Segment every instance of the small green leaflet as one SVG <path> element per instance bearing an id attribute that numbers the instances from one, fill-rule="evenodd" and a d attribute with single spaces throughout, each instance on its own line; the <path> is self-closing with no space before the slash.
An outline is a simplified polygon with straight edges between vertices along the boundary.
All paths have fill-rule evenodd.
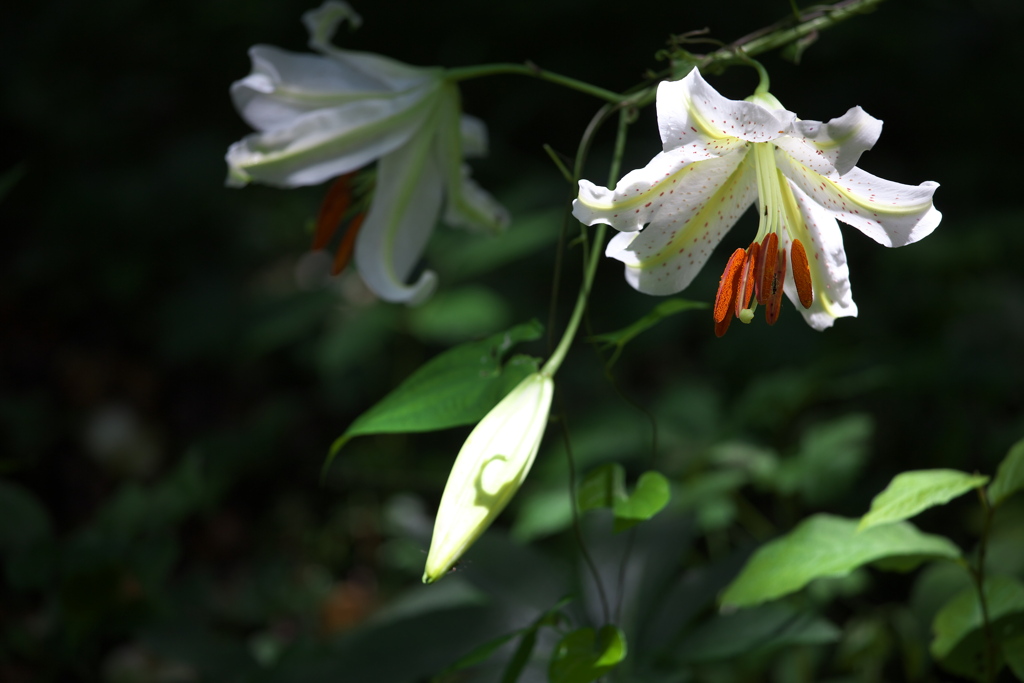
<path id="1" fill-rule="evenodd" d="M 727 588 L 721 598 L 722 605 L 731 606 L 751 606 L 798 591 L 815 579 L 826 577 L 842 577 L 861 566 L 887 558 L 913 558 L 919 561 L 932 558 L 959 559 L 960 551 L 953 543 L 944 537 L 922 533 L 909 522 L 897 522 L 857 532 L 857 520 L 822 514 L 807 518 L 791 532 L 764 545 L 755 552 L 739 575 Z"/>
<path id="2" fill-rule="evenodd" d="M 590 341 L 602 344 L 605 349 L 614 347 L 614 351 L 609 361 L 609 367 L 616 361 L 625 345 L 635 337 L 652 327 L 666 317 L 683 311 L 708 308 L 708 304 L 679 298 L 672 298 L 661 302 L 649 313 L 625 328 L 612 332 L 591 336 Z"/>
<path id="3" fill-rule="evenodd" d="M 954 498 L 986 484 L 989 478 L 983 475 L 971 475 L 957 470 L 947 469 L 934 469 L 903 472 L 895 476 L 888 486 L 874 498 L 869 512 L 862 517 L 859 527 L 862 531 L 875 526 L 908 519 L 929 508 L 947 503 Z"/>
<path id="4" fill-rule="evenodd" d="M 538 365 L 536 358 L 518 355 L 503 365 L 502 360 L 514 344 L 539 338 L 543 328 L 537 321 L 531 321 L 479 341 L 463 344 L 443 352 L 426 363 L 374 406 L 358 417 L 332 445 L 323 467 L 324 474 L 336 455 L 349 440 L 356 436 L 371 434 L 433 431 L 477 422 L 526 376 L 537 371 Z"/>
<path id="5" fill-rule="evenodd" d="M 962 591 L 947 602 L 935 617 L 932 626 L 935 637 L 930 646 L 931 652 L 949 671 L 980 681 L 993 680 L 987 669 L 987 644 L 985 638 L 982 613 L 976 588 L 972 586 Z M 1015 578 L 996 576 L 986 579 L 984 589 L 993 636 L 1002 644 L 1002 649 L 1007 650 L 1024 634 L 1024 585 Z"/>
<path id="6" fill-rule="evenodd" d="M 1012 446 L 1006 458 L 1001 462 L 994 480 L 988 490 L 988 495 L 991 505 L 997 506 L 1018 491 L 1024 489 L 1024 438 Z"/>
<path id="7" fill-rule="evenodd" d="M 591 628 L 583 628 L 567 634 L 556 646 L 549 668 L 549 683 L 588 683 L 601 677 L 624 659 L 627 652 L 626 640 L 622 631 L 613 625 L 604 625 L 597 633 Z"/>
<path id="8" fill-rule="evenodd" d="M 659 512 L 668 504 L 671 495 L 669 482 L 664 476 L 655 471 L 644 472 L 638 479 L 636 487 L 631 495 L 627 493 L 625 485 L 625 472 L 620 464 L 608 464 L 599 467 L 589 473 L 579 488 L 576 499 L 582 511 L 601 508 L 611 508 L 615 517 L 614 532 L 620 532 L 642 521 L 649 519 Z"/>

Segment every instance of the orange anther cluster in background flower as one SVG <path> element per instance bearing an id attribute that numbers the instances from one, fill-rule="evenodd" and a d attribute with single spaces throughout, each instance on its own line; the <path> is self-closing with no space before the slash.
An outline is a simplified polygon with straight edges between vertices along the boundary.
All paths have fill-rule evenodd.
<path id="1" fill-rule="evenodd" d="M 775 324 L 780 312 L 787 267 L 786 250 L 779 250 L 777 233 L 771 232 L 759 243 L 755 241 L 746 249 L 737 249 L 731 256 L 722 275 L 713 310 L 716 336 L 720 337 L 725 334 L 734 316 L 748 322 L 752 313 L 750 306 L 751 298 L 755 298 L 757 303 L 766 306 L 766 319 L 769 325 Z M 790 250 L 793 275 L 801 305 L 809 309 L 813 300 L 810 270 L 804 247 L 799 240 L 794 239 Z M 751 311 L 745 319 L 742 315 L 743 311 Z"/>
<path id="2" fill-rule="evenodd" d="M 332 183 L 325 196 L 319 211 L 312 245 L 313 251 L 325 249 L 336 233 L 352 204 L 353 194 L 352 181 L 355 171 L 341 176 Z M 357 235 L 365 217 L 365 212 L 361 212 L 352 218 L 336 252 L 332 268 L 332 275 L 336 275 L 343 271 L 351 259 Z"/>

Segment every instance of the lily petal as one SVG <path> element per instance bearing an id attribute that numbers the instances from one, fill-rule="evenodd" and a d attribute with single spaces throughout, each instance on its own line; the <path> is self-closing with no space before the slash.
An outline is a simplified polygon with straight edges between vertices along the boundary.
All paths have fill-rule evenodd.
<path id="1" fill-rule="evenodd" d="M 462 113 L 460 120 L 460 128 L 463 158 L 476 158 L 486 156 L 488 152 L 488 134 L 486 124 L 479 118 Z"/>
<path id="2" fill-rule="evenodd" d="M 302 19 L 310 34 L 309 44 L 311 48 L 335 59 L 346 68 L 372 78 L 392 91 L 401 91 L 417 86 L 423 82 L 426 75 L 437 70 L 411 66 L 376 54 L 339 49 L 330 42 L 342 21 L 349 20 L 355 28 L 361 24 L 361 18 L 347 3 L 334 0 L 327 0 L 319 8 L 305 12 Z"/>
<path id="3" fill-rule="evenodd" d="M 451 227 L 459 227 L 496 233 L 504 229 L 509 221 L 508 212 L 494 198 L 471 179 L 469 167 L 460 161 L 464 156 L 464 142 L 467 136 L 471 138 L 470 143 L 478 148 L 482 145 L 486 148 L 486 126 L 477 119 L 460 115 L 460 102 L 458 88 L 453 85 L 445 85 L 441 96 L 435 153 L 438 165 L 444 175 L 447 196 L 444 222 Z"/>
<path id="4" fill-rule="evenodd" d="M 882 131 L 882 122 L 866 113 L 860 106 L 851 109 L 844 115 L 824 123 L 817 121 L 795 121 L 789 135 L 776 139 L 774 143 L 804 166 L 821 175 L 834 178 L 847 173 L 855 166 L 863 152 L 872 148 Z"/>
<path id="5" fill-rule="evenodd" d="M 336 60 L 316 55 L 292 52 L 271 46 L 259 45 L 250 49 L 249 53 L 252 63 L 252 73 L 231 85 L 231 94 L 234 105 L 244 120 L 257 130 L 266 131 L 287 125 L 302 114 L 327 107 L 334 107 L 357 100 L 389 98 L 397 94 L 385 84 Z"/>
<path id="6" fill-rule="evenodd" d="M 280 187 L 293 187 L 316 184 L 357 169 L 403 145 L 420 129 L 432 110 L 439 83 L 429 89 L 425 88 L 388 99 L 370 99 L 354 101 L 337 107 L 312 111 L 297 118 L 288 126 L 249 135 L 230 147 L 226 157 L 230 170 L 228 184 L 235 186 L 254 181 Z"/>
<path id="7" fill-rule="evenodd" d="M 621 230 L 615 222 L 624 216 L 630 220 L 650 223 L 638 234 L 625 232 L 609 241 L 605 254 L 625 263 L 625 278 L 636 290 L 653 295 L 673 294 L 688 286 L 722 238 L 749 206 L 756 195 L 753 165 L 744 162 L 744 155 L 735 154 L 685 166 L 677 175 L 679 183 L 671 174 L 641 196 L 650 200 L 634 209 L 636 203 L 631 197 L 613 211 L 625 210 L 620 214 L 599 214 L 583 204 L 585 192 L 584 180 L 580 184 L 580 199 L 574 205 L 574 215 L 581 220 L 584 211 L 576 206 L 588 208 L 590 223 L 608 222 Z M 633 175 L 647 171 L 662 157 L 672 153 L 662 153 L 646 168 L 627 175 L 620 185 Z"/>
<path id="8" fill-rule="evenodd" d="M 938 226 L 942 214 L 933 207 L 932 198 L 939 185 L 931 180 L 916 186 L 906 185 L 880 178 L 855 167 L 838 179 L 831 179 L 818 174 L 784 154 L 776 154 L 779 167 L 790 180 L 824 209 L 837 219 L 854 227 L 884 246 L 893 247 L 911 244 L 930 234 Z"/>
<path id="9" fill-rule="evenodd" d="M 378 164 L 374 199 L 356 244 L 355 263 L 362 278 L 369 288 L 384 300 L 415 305 L 429 297 L 436 286 L 436 274 L 425 270 L 414 284 L 410 285 L 405 282 L 419 260 L 436 224 L 442 200 L 442 177 L 432 153 L 431 139 L 427 136 L 417 136 L 404 145 L 382 157 Z M 435 108 L 431 117 L 438 115 Z"/>
<path id="10" fill-rule="evenodd" d="M 779 232 L 783 242 L 780 246 L 789 252 L 793 239 L 799 239 L 806 250 L 811 277 L 813 298 L 811 306 L 806 309 L 800 304 L 792 268 L 788 271 L 784 284 L 785 293 L 810 326 L 819 331 L 831 327 L 837 318 L 857 315 L 858 309 L 852 298 L 847 261 L 841 231 L 835 219 L 806 195 L 799 187 L 787 182 L 782 186 L 788 221 L 788 229 Z"/>
<path id="11" fill-rule="evenodd" d="M 770 110 L 753 102 L 730 100 L 717 93 L 701 76 L 699 70 L 694 69 L 680 81 L 659 83 L 657 97 L 657 107 L 659 127 L 665 150 L 697 145 L 696 149 L 703 147 L 707 155 L 717 156 L 747 142 L 766 142 L 775 139 L 791 126 L 796 118 L 794 114 L 785 110 Z"/>

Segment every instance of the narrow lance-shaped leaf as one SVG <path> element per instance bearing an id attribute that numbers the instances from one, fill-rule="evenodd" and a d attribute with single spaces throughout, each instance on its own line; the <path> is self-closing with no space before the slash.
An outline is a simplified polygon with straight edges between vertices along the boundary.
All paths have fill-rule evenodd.
<path id="1" fill-rule="evenodd" d="M 518 355 L 503 365 L 502 360 L 514 344 L 539 338 L 543 327 L 535 320 L 481 340 L 454 347 L 430 360 L 374 406 L 357 418 L 332 446 L 324 466 L 324 472 L 342 447 L 356 435 L 433 431 L 478 422 L 514 387 L 524 378 L 538 369 L 536 359 Z"/>
<path id="2" fill-rule="evenodd" d="M 948 469 L 935 469 L 905 472 L 896 475 L 887 487 L 875 497 L 868 513 L 862 517 L 859 527 L 860 530 L 910 518 L 929 508 L 944 504 L 953 499 L 987 483 L 989 477 L 982 475 L 971 475 L 960 471 Z"/>
<path id="3" fill-rule="evenodd" d="M 923 559 L 936 558 L 954 559 L 960 557 L 960 550 L 945 537 L 922 533 L 909 522 L 897 522 L 857 532 L 857 520 L 819 514 L 806 519 L 790 533 L 766 544 L 757 550 L 739 575 L 727 588 L 721 598 L 722 605 L 743 606 L 755 605 L 798 591 L 814 579 L 845 576 L 856 568 L 882 559 L 899 557 Z"/>

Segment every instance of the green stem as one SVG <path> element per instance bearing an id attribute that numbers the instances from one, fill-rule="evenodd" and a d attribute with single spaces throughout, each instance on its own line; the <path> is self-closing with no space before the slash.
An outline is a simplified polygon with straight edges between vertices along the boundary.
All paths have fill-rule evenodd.
<path id="1" fill-rule="evenodd" d="M 544 375 L 553 376 L 561 365 L 575 336 L 584 313 L 600 256 L 603 250 L 606 224 L 598 224 L 592 238 L 589 242 L 590 251 L 586 259 L 584 277 L 576 303 L 568 324 L 558 345 L 541 371 Z M 619 174 L 625 146 L 626 134 L 631 117 L 629 109 L 621 108 L 614 151 L 609 173 L 609 185 L 613 186 Z M 578 154 L 575 175 L 579 178 L 581 158 Z"/>
<path id="2" fill-rule="evenodd" d="M 488 76 L 506 74 L 522 75 L 536 78 L 561 85 L 615 104 L 623 101 L 627 97 L 576 79 L 542 69 L 531 63 L 522 64 L 508 63 L 491 64 L 458 68 L 447 70 L 445 74 L 446 79 L 453 82 Z"/>
<path id="3" fill-rule="evenodd" d="M 736 57 L 736 52 L 741 50 L 748 56 L 754 56 L 778 48 L 807 36 L 817 31 L 830 28 L 855 15 L 873 10 L 882 0 L 845 0 L 800 16 L 802 21 L 791 27 L 792 18 L 788 18 L 735 41 L 729 45 L 703 56 L 700 63 L 701 68 L 705 68 L 717 62 L 733 61 Z"/>

